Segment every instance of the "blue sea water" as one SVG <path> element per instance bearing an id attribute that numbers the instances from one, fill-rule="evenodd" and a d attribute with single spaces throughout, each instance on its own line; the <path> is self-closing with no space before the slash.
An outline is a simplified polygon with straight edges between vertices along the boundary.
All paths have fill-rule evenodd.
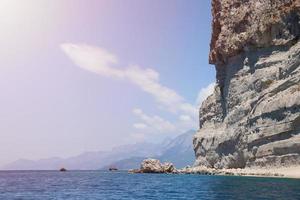
<path id="1" fill-rule="evenodd" d="M 49 171 L 0 171 L 0 199 L 7 200 L 14 199 L 23 200 L 42 199 L 40 200 L 55 199 L 70 199 L 74 200 L 95 199 L 130 200 L 135 199 L 176 200 L 174 199 L 195 200 L 215 200 L 238 199 L 242 200 L 255 199 L 273 200 L 278 199 L 289 200 L 300 199 L 300 180 L 294 179 L 270 178 L 241 177 L 225 176 L 180 175 L 158 174 L 129 174 L 125 172 L 87 171 L 69 171 L 65 172 Z"/>

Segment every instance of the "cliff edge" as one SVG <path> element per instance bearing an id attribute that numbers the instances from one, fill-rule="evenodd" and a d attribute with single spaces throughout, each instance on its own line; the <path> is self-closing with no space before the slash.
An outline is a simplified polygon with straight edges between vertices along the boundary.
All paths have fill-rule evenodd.
<path id="1" fill-rule="evenodd" d="M 300 43 L 299 39 L 300 33 L 300 0 L 212 0 L 213 30 L 209 60 L 216 68 L 217 85 L 213 94 L 204 101 L 199 112 L 199 118 L 200 128 L 194 138 L 193 143 L 196 157 L 195 166 L 203 166 L 215 168 L 234 168 L 280 166 L 287 166 L 300 165 Z"/>

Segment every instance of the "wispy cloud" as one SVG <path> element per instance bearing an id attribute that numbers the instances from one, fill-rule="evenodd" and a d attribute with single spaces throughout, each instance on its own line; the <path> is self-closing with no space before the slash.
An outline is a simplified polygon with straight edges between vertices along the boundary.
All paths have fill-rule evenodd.
<path id="1" fill-rule="evenodd" d="M 121 79 L 126 79 L 130 81 L 136 85 L 141 89 L 146 92 L 152 95 L 159 104 L 164 108 L 172 112 L 185 112 L 191 114 L 195 111 L 194 106 L 186 102 L 184 98 L 178 94 L 173 90 L 167 87 L 162 85 L 159 80 L 159 73 L 152 69 L 148 68 L 142 68 L 136 65 L 134 66 L 132 65 L 121 69 L 113 66 L 118 64 L 118 60 L 116 56 L 110 53 L 106 50 L 102 48 L 96 47 L 91 46 L 83 44 L 72 44 L 66 43 L 61 45 L 62 49 L 75 64 L 80 67 L 103 76 Z"/>
<path id="2" fill-rule="evenodd" d="M 196 129 L 198 125 L 198 117 L 196 114 L 189 112 L 185 112 L 190 114 L 183 114 L 177 115 L 178 119 L 174 122 L 170 122 L 158 116 L 149 116 L 144 113 L 141 109 L 134 109 L 133 112 L 143 123 L 139 124 L 135 124 L 134 127 L 138 130 L 143 129 L 144 131 L 148 131 L 148 133 L 165 133 L 176 132 L 178 133 L 183 132 L 190 129 Z M 193 108 L 190 108 L 192 112 L 199 109 L 202 103 L 207 97 L 213 93 L 215 85 L 215 83 L 210 83 L 207 87 L 203 88 L 199 91 L 195 105 Z"/>
<path id="3" fill-rule="evenodd" d="M 147 126 L 145 127 L 149 127 L 154 130 L 154 133 L 167 133 L 174 132 L 176 129 L 175 125 L 159 116 L 155 115 L 154 116 L 150 116 L 146 114 L 140 109 L 137 109 L 137 108 L 133 110 L 133 113 Z M 140 127 L 139 127 L 137 128 L 142 128 Z"/>
<path id="4" fill-rule="evenodd" d="M 177 131 L 181 131 L 185 129 L 196 128 L 198 119 L 197 114 L 200 103 L 209 95 L 213 92 L 214 84 L 211 84 L 207 87 L 200 90 L 197 100 L 195 105 L 189 103 L 180 95 L 174 90 L 161 84 L 160 81 L 160 76 L 158 72 L 150 68 L 145 68 L 135 65 L 131 65 L 121 68 L 117 66 L 119 64 L 117 56 L 114 55 L 105 49 L 84 44 L 76 44 L 66 43 L 61 45 L 61 48 L 68 57 L 72 60 L 74 64 L 84 69 L 103 76 L 117 79 L 130 81 L 137 86 L 143 91 L 151 95 L 158 104 L 158 107 L 166 110 L 177 116 L 178 120 L 174 123 L 171 122 L 157 115 L 151 116 L 146 114 L 140 109 L 134 109 L 133 112 L 140 122 L 133 124 L 134 128 L 140 131 L 145 131 L 157 133 L 168 133 Z"/>
<path id="5" fill-rule="evenodd" d="M 146 124 L 142 123 L 137 123 L 133 124 L 133 127 L 137 129 L 144 129 L 148 127 Z"/>
<path id="6" fill-rule="evenodd" d="M 190 116 L 188 115 L 180 115 L 179 118 L 181 121 L 191 121 L 192 120 Z"/>
<path id="7" fill-rule="evenodd" d="M 72 44 L 66 43 L 61 45 L 62 50 L 63 50 L 70 59 L 78 66 L 84 69 L 98 74 L 104 76 L 116 78 L 124 78 L 124 74 L 122 70 L 116 69 L 112 67 L 113 65 L 118 63 L 118 60 L 116 56 L 110 53 L 106 50 L 102 48 L 95 47 L 83 44 L 80 45 L 76 44 Z"/>

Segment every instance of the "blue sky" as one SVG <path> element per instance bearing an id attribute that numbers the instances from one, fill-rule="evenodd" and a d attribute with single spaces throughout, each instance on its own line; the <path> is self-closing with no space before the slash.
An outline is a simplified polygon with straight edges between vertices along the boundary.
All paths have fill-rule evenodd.
<path id="1" fill-rule="evenodd" d="M 0 164 L 21 158 L 37 159 L 54 156 L 67 157 L 86 151 L 105 150 L 118 145 L 143 141 L 156 142 L 179 134 L 186 129 L 197 128 L 197 98 L 199 94 L 203 97 L 209 93 L 215 80 L 215 68 L 208 64 L 208 57 L 211 28 L 210 0 L 204 0 L 92 0 L 88 1 L 82 0 L 27 0 L 21 3 L 16 0 L 3 0 L 0 4 L 0 21 L 2 28 L 0 35 L 0 88 L 1 92 L 0 107 L 0 132 L 1 136 L 0 147 Z"/>

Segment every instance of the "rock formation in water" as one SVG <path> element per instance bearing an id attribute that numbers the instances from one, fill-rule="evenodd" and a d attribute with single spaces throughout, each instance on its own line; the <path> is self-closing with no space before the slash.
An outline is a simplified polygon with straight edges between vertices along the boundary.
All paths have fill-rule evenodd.
<path id="1" fill-rule="evenodd" d="M 129 170 L 129 172 L 134 173 L 174 173 L 177 171 L 173 164 L 171 163 L 165 162 L 167 163 L 162 163 L 158 160 L 157 159 L 153 159 L 149 158 L 150 159 L 145 159 L 141 164 L 140 169 L 137 169 Z"/>
<path id="2" fill-rule="evenodd" d="M 193 143 L 196 156 L 195 165 L 216 168 L 234 168 L 280 166 L 300 165 L 300 43 L 299 39 L 300 33 L 300 0 L 212 0 L 212 7 L 213 19 L 212 26 L 213 30 L 209 62 L 215 65 L 217 73 L 217 84 L 213 94 L 204 101 L 200 109 L 200 128 L 194 138 Z"/>

